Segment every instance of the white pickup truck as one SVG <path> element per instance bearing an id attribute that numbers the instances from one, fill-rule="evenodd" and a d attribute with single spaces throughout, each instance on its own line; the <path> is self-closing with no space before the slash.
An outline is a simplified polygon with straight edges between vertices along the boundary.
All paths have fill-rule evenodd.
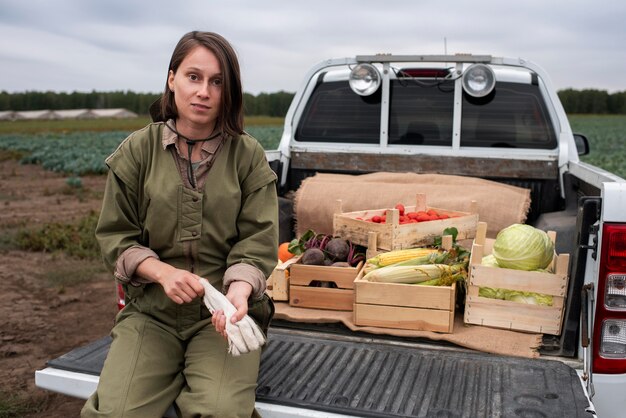
<path id="1" fill-rule="evenodd" d="M 293 237 L 292 202 L 284 197 L 298 188 L 302 180 L 318 172 L 356 174 L 378 171 L 432 173 L 478 177 L 527 188 L 531 191 L 532 203 L 526 222 L 540 229 L 557 231 L 557 252 L 570 254 L 570 277 L 561 336 L 544 335 L 538 359 L 492 355 L 430 340 L 355 333 L 340 326 L 273 321 L 269 334 L 269 343 L 263 353 L 257 392 L 257 410 L 265 417 L 591 417 L 620 417 L 626 408 L 626 180 L 578 159 L 590 149 L 586 136 L 573 134 L 553 85 L 543 69 L 529 61 L 480 55 L 398 56 L 385 54 L 326 60 L 310 69 L 289 108 L 278 150 L 267 151 L 267 157 L 278 176 L 281 205 L 281 242 Z M 110 339 L 106 337 L 48 362 L 45 368 L 36 371 L 36 385 L 42 388 L 84 398 L 94 391 Z"/>

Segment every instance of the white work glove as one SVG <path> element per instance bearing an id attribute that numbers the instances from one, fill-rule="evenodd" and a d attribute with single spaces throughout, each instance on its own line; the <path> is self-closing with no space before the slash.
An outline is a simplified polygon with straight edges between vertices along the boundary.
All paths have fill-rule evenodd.
<path id="1" fill-rule="evenodd" d="M 199 281 L 204 288 L 204 292 L 203 301 L 212 314 L 218 310 L 222 310 L 226 318 L 226 333 L 228 338 L 229 352 L 232 356 L 237 356 L 259 349 L 266 341 L 263 333 L 259 327 L 250 316 L 246 314 L 244 318 L 234 324 L 231 321 L 231 316 L 236 312 L 236 308 L 226 297 L 226 296 L 216 289 L 205 279 L 201 278 Z"/>

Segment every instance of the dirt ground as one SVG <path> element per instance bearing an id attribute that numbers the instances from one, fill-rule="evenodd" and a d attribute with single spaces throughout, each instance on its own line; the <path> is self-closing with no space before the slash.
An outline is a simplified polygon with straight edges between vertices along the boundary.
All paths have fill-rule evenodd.
<path id="1" fill-rule="evenodd" d="M 109 333 L 117 310 L 114 283 L 109 275 L 98 268 L 99 261 L 78 261 L 63 256 L 6 249 L 6 244 L 0 251 L 0 279 L 2 284 L 0 310 L 0 390 L 5 395 L 19 397 L 27 406 L 38 408 L 14 416 L 33 417 L 77 417 L 84 401 L 35 388 L 34 371 L 45 367 L 46 360 L 57 357 L 75 347 L 85 344 Z M 99 210 L 105 180 L 104 176 L 84 177 L 81 194 L 67 192 L 66 176 L 46 171 L 39 166 L 25 165 L 10 160 L 0 162 L 0 235 L 6 236 L 20 227 L 52 221 L 68 221 L 80 218 L 93 210 Z M 82 280 L 77 284 L 60 285 L 49 279 L 50 275 L 62 276 L 64 272 L 89 275 L 88 280 Z"/>

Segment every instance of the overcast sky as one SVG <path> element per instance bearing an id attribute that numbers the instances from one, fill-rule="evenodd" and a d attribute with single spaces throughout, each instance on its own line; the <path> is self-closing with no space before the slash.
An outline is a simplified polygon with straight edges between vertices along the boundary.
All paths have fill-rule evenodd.
<path id="1" fill-rule="evenodd" d="M 296 92 L 308 68 L 325 59 L 377 53 L 412 54 L 468 53 L 523 58 L 534 62 L 548 71 L 556 88 L 593 88 L 613 92 L 626 90 L 626 1 L 618 0 L 473 0 L 415 1 L 325 0 L 241 0 L 0 0 L 0 89 L 11 92 L 30 91 L 99 91 L 132 90 L 136 92 L 161 92 L 164 86 L 170 55 L 179 38 L 190 30 L 216 31 L 231 41 L 238 53 L 242 66 L 244 90 L 251 93 L 285 91 Z"/>

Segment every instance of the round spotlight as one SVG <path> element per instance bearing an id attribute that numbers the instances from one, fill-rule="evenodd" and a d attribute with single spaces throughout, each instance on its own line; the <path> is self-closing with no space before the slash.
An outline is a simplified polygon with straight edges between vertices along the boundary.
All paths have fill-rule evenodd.
<path id="1" fill-rule="evenodd" d="M 357 94 L 363 96 L 368 96 L 376 92 L 381 83 L 381 75 L 377 68 L 371 64 L 363 63 L 355 66 L 350 73 L 349 84 L 352 90 Z"/>
<path id="2" fill-rule="evenodd" d="M 489 94 L 495 86 L 495 75 L 492 69 L 488 66 L 484 64 L 473 64 L 464 71 L 462 82 L 465 92 L 471 96 L 476 97 L 483 97 Z"/>

